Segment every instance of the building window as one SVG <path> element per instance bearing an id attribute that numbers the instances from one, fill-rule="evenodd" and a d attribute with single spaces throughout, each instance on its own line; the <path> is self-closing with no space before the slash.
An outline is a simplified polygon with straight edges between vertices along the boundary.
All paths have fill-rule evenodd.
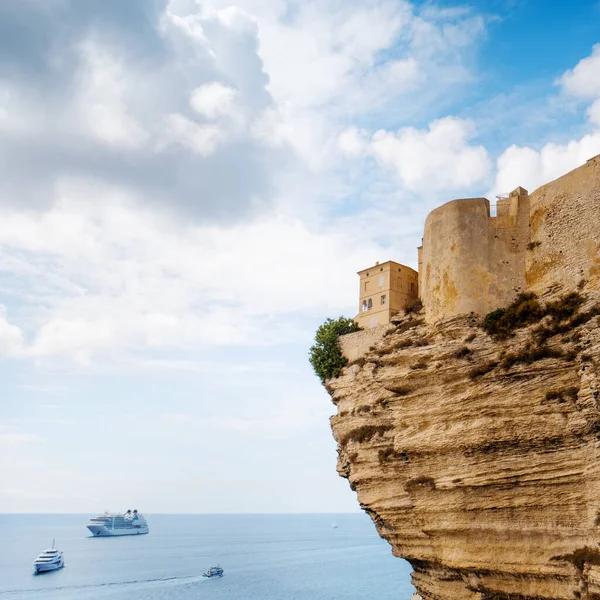
<path id="1" fill-rule="evenodd" d="M 368 291 L 369 287 L 369 283 L 371 283 L 369 281 L 365 281 L 364 286 L 364 290 L 365 292 Z"/>
<path id="2" fill-rule="evenodd" d="M 373 307 L 373 303 L 371 298 L 369 298 L 368 301 L 367 306 L 367 310 L 371 310 Z"/>
<path id="3" fill-rule="evenodd" d="M 384 276 L 381 276 L 378 283 L 379 287 L 383 287 L 385 282 Z"/>
<path id="4" fill-rule="evenodd" d="M 381 305 L 385 305 L 386 303 L 386 295 L 382 295 L 381 298 Z"/>
<path id="5" fill-rule="evenodd" d="M 367 310 L 367 302 L 368 301 L 364 300 L 362 302 L 362 312 L 366 312 Z"/>
<path id="6" fill-rule="evenodd" d="M 410 286 L 410 291 L 414 293 L 414 283 L 411 283 Z"/>

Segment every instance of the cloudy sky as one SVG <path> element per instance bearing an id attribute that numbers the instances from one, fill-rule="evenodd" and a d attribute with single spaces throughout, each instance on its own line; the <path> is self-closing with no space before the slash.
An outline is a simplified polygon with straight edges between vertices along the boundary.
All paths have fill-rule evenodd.
<path id="1" fill-rule="evenodd" d="M 0 512 L 91 512 L 135 506 L 146 512 L 337 512 L 358 510 L 355 496 L 335 472 L 336 452 L 327 421 L 334 408 L 305 360 L 315 330 L 325 317 L 356 314 L 357 270 L 389 258 L 413 266 L 426 212 L 452 198 L 506 193 L 520 184 L 530 190 L 600 154 L 600 5 L 597 1 L 491 0 L 470 3 L 368 0 L 6 0 L 0 2 Z"/>

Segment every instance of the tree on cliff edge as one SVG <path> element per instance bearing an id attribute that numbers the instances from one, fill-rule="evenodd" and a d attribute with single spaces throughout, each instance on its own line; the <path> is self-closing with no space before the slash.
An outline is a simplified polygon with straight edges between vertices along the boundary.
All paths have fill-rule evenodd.
<path id="1" fill-rule="evenodd" d="M 343 335 L 361 330 L 361 328 L 354 320 L 349 318 L 340 317 L 335 320 L 328 318 L 317 330 L 315 337 L 315 344 L 310 348 L 309 355 L 309 360 L 315 373 L 324 384 L 326 379 L 338 376 L 347 363 L 347 359 L 342 354 L 339 345 L 339 337 Z"/>

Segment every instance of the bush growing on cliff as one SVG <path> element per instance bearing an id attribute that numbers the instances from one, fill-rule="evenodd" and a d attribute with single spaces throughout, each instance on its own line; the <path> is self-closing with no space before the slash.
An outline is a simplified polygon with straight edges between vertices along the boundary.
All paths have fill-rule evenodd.
<path id="1" fill-rule="evenodd" d="M 335 320 L 328 318 L 317 330 L 315 337 L 315 344 L 309 349 L 309 360 L 315 373 L 320 379 L 323 384 L 326 379 L 338 376 L 343 368 L 347 365 L 347 360 L 342 354 L 339 345 L 339 336 L 362 330 L 354 320 L 349 318 L 340 317 Z"/>
<path id="2" fill-rule="evenodd" d="M 512 303 L 505 308 L 501 308 L 491 312 L 485 318 L 483 322 L 483 329 L 489 334 L 499 339 L 504 339 L 508 337 L 513 333 L 514 329 L 522 327 L 538 321 L 544 316 L 544 311 L 539 303 L 535 294 L 531 293 L 520 293 Z"/>

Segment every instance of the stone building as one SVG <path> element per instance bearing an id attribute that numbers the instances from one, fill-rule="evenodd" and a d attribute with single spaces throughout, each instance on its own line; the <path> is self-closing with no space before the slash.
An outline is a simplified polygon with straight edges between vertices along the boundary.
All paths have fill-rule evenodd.
<path id="1" fill-rule="evenodd" d="M 490 212 L 490 202 L 484 198 L 461 199 L 449 202 L 432 211 L 426 219 L 422 246 L 419 250 L 419 293 L 425 307 L 426 321 L 431 322 L 470 312 L 482 316 L 511 302 L 519 292 L 532 291 L 539 295 L 576 289 L 579 285 L 598 290 L 600 283 L 600 154 L 580 167 L 528 194 L 527 190 L 519 187 L 497 203 L 495 215 Z"/>
<path id="2" fill-rule="evenodd" d="M 402 310 L 418 298 L 418 274 L 414 269 L 392 261 L 388 261 L 381 264 L 377 262 L 374 266 L 358 272 L 360 279 L 359 304 L 359 313 L 354 319 L 363 329 L 367 329 L 389 324 L 392 316 Z"/>
<path id="3" fill-rule="evenodd" d="M 392 316 L 419 296 L 424 305 L 426 321 L 430 323 L 460 314 L 473 313 L 482 316 L 511 302 L 519 292 L 532 291 L 539 295 L 559 293 L 577 288 L 600 289 L 600 154 L 580 167 L 530 193 L 519 186 L 492 207 L 486 197 L 453 200 L 432 211 L 425 222 L 422 246 L 418 250 L 418 274 L 411 268 L 391 261 L 360 271 L 359 315 L 354 319 L 365 329 L 388 324 Z"/>

